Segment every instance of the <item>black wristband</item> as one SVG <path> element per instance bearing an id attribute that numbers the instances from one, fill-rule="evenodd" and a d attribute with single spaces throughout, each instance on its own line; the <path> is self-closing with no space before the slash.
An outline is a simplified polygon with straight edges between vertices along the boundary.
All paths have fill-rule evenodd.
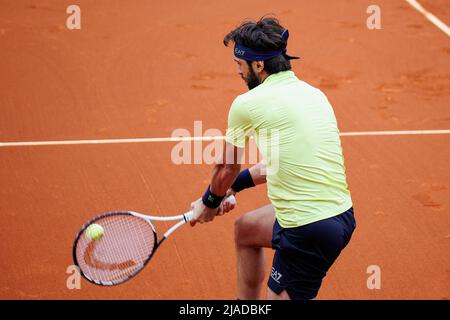
<path id="1" fill-rule="evenodd" d="M 231 187 L 235 192 L 239 192 L 245 189 L 250 188 L 255 186 L 254 182 L 250 173 L 249 169 L 244 169 L 246 170 L 241 171 L 235 181 Z"/>
<path id="2" fill-rule="evenodd" d="M 209 185 L 205 193 L 202 198 L 202 201 L 204 205 L 210 208 L 215 208 L 219 207 L 221 203 L 225 196 L 218 196 L 212 193 L 210 189 L 210 187 Z"/>

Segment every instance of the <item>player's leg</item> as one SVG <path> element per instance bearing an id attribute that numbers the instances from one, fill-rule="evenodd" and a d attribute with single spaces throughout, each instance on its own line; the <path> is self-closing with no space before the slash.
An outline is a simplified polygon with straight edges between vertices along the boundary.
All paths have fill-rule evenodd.
<path id="1" fill-rule="evenodd" d="M 263 248 L 271 248 L 272 231 L 275 219 L 275 212 L 271 204 L 245 214 L 235 221 L 235 240 L 237 256 L 237 277 L 238 299 L 258 299 L 265 276 L 265 261 Z"/>
<path id="2" fill-rule="evenodd" d="M 275 251 L 271 272 L 268 283 L 269 290 L 268 299 L 284 299 L 288 297 L 293 300 L 305 300 L 314 299 L 317 295 L 323 280 L 329 270 L 349 241 L 356 226 L 352 207 L 345 212 L 339 215 L 302 226 L 290 228 L 283 228 L 276 222 L 273 229 L 272 245 Z"/>

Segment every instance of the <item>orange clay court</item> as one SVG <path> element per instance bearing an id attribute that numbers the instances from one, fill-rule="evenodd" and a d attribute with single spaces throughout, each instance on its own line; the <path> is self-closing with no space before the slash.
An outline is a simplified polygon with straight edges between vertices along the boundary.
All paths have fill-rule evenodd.
<path id="1" fill-rule="evenodd" d="M 324 280 L 318 299 L 450 299 L 450 37 L 405 0 L 380 0 L 382 29 L 370 30 L 366 27 L 367 8 L 373 2 L 364 0 L 212 1 L 76 1 L 81 10 L 81 30 L 68 30 L 66 26 L 68 1 L 3 1 L 0 5 L 0 198 L 0 299 L 234 299 L 236 294 L 233 222 L 239 215 L 268 203 L 264 185 L 239 194 L 237 209 L 209 224 L 183 227 L 171 236 L 144 270 L 132 280 L 115 287 L 98 287 L 82 279 L 80 289 L 68 290 L 66 269 L 72 264 L 72 246 L 75 235 L 83 223 L 95 215 L 114 210 L 129 210 L 156 215 L 175 215 L 187 211 L 191 202 L 202 194 L 209 182 L 212 166 L 207 164 L 177 165 L 171 161 L 171 151 L 177 142 L 163 141 L 158 142 L 102 144 L 39 145 L 32 142 L 51 141 L 157 138 L 169 137 L 176 128 L 184 128 L 193 133 L 194 121 L 202 121 L 203 131 L 213 128 L 226 132 L 228 108 L 234 98 L 247 90 L 234 65 L 231 49 L 222 45 L 223 36 L 246 18 L 258 19 L 265 14 L 273 13 L 290 32 L 288 51 L 303 58 L 293 62 L 293 69 L 299 78 L 323 90 L 333 105 L 341 133 L 349 186 L 354 203 L 357 228 L 352 239 Z M 419 0 L 420 4 L 446 24 L 450 24 L 450 9 L 446 0 Z M 381 269 L 381 288 L 370 290 L 367 285 L 368 267 L 376 265 Z M 266 252 L 267 272 L 271 266 L 272 250 Z M 171 223 L 161 223 L 156 226 L 161 234 Z M 409 131 L 398 136 L 389 131 Z M 27 142 L 18 147 L 10 142 Z M 361 135 L 344 135 L 356 132 L 366 132 Z"/>

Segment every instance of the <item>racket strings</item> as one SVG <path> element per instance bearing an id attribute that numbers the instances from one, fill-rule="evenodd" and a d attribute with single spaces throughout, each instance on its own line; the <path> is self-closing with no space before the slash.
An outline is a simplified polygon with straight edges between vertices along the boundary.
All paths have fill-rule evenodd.
<path id="1" fill-rule="evenodd" d="M 114 214 L 99 219 L 93 222 L 102 226 L 104 230 L 103 238 L 96 240 L 91 240 L 86 236 L 85 231 L 80 235 L 76 247 L 76 255 L 80 269 L 86 276 L 96 282 L 107 284 L 109 283 L 114 284 L 125 280 L 142 268 L 153 251 L 155 244 L 155 237 L 153 228 L 149 222 L 141 218 L 128 214 Z"/>

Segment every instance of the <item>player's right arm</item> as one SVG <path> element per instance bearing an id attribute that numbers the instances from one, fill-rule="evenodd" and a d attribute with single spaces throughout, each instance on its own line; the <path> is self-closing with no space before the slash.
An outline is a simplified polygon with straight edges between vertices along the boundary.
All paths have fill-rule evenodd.
<path id="1" fill-rule="evenodd" d="M 248 138 L 253 134 L 254 130 L 248 106 L 240 97 L 236 98 L 231 107 L 228 117 L 228 127 L 226 139 L 227 143 L 231 144 L 239 148 L 244 148 L 248 141 Z M 239 192 L 247 188 L 253 187 L 256 185 L 266 183 L 266 166 L 264 162 L 259 162 L 259 163 L 251 167 L 240 172 L 230 189 L 228 189 L 226 196 L 234 195 Z M 224 203 L 221 212 L 223 214 L 233 209 L 234 206 Z"/>

